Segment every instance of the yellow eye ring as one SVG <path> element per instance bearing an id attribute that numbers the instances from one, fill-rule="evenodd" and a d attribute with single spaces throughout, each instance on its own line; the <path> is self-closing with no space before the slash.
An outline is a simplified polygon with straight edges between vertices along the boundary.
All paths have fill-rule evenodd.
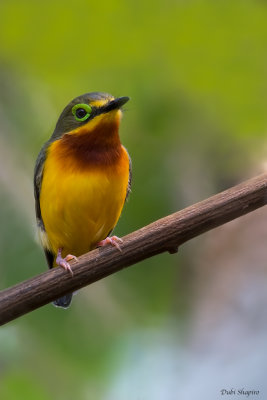
<path id="1" fill-rule="evenodd" d="M 88 119 L 92 111 L 92 108 L 87 104 L 76 104 L 72 109 L 72 114 L 73 114 L 75 119 L 80 122 L 84 121 Z"/>

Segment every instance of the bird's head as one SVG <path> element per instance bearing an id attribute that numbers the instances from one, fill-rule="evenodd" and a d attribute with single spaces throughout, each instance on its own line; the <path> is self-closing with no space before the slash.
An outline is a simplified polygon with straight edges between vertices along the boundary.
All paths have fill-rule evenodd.
<path id="1" fill-rule="evenodd" d="M 65 107 L 59 118 L 54 132 L 51 139 L 54 140 L 61 138 L 64 134 L 71 135 L 75 135 L 92 134 L 97 132 L 107 132 L 118 131 L 118 129 L 122 113 L 121 110 L 122 106 L 129 100 L 129 97 L 123 97 L 115 98 L 110 94 L 99 92 L 91 92 L 93 93 L 88 93 L 75 98 Z"/>

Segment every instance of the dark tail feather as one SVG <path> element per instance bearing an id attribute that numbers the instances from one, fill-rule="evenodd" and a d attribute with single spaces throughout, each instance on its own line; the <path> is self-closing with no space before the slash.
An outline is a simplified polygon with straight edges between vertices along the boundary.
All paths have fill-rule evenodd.
<path id="1" fill-rule="evenodd" d="M 66 309 L 70 306 L 72 298 L 72 293 L 70 294 L 68 294 L 52 302 L 55 307 L 60 307 Z"/>
<path id="2" fill-rule="evenodd" d="M 70 306 L 72 298 L 72 293 L 70 294 L 68 294 L 52 302 L 55 307 L 58 307 L 66 309 Z M 54 263 L 55 258 L 55 254 L 54 254 L 50 251 L 46 249 L 44 249 L 45 254 L 49 268 L 52 268 Z"/>

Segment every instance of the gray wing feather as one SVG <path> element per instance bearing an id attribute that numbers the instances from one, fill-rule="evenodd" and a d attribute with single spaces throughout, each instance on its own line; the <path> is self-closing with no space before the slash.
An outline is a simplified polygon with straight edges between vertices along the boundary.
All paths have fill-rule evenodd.
<path id="1" fill-rule="evenodd" d="M 123 146 L 126 151 L 128 155 L 129 161 L 129 173 L 128 184 L 126 194 L 125 201 L 127 200 L 131 191 L 132 179 L 132 162 L 129 154 L 126 148 Z"/>
<path id="2" fill-rule="evenodd" d="M 41 213 L 40 204 L 40 195 L 43 176 L 44 165 L 46 158 L 46 152 L 49 142 L 47 142 L 42 148 L 37 158 L 37 159 L 34 171 L 34 187 L 35 207 L 37 224 L 39 231 L 44 233 L 46 232 Z M 50 268 L 52 268 L 55 256 L 52 252 L 43 245 L 44 250 L 47 262 Z"/>
<path id="3" fill-rule="evenodd" d="M 45 144 L 41 150 L 37 158 L 34 171 L 34 187 L 35 207 L 37 223 L 37 224 L 41 229 L 45 230 L 41 214 L 40 203 L 40 196 L 42 181 L 44 165 L 46 157 L 46 150 L 47 144 Z"/>

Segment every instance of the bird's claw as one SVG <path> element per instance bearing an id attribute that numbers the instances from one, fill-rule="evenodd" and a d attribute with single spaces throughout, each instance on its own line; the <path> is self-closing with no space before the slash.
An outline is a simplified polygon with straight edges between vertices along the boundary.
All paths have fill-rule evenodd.
<path id="1" fill-rule="evenodd" d="M 58 253 L 56 260 L 56 264 L 61 267 L 67 271 L 73 276 L 73 272 L 71 267 L 69 263 L 67 262 L 74 259 L 77 263 L 78 261 L 78 260 L 76 256 L 70 254 L 68 255 L 64 258 L 63 259 L 61 254 L 62 250 L 61 248 L 60 250 L 59 248 Z"/>
<path id="2" fill-rule="evenodd" d="M 105 239 L 97 243 L 97 246 L 102 247 L 107 245 L 110 244 L 115 247 L 121 252 L 122 252 L 122 250 L 119 244 L 119 243 L 123 243 L 123 240 L 120 238 L 116 236 L 111 236 L 113 237 L 108 237 Z"/>
<path id="3" fill-rule="evenodd" d="M 71 260 L 76 260 L 74 261 L 78 262 L 78 258 L 75 256 L 70 254 L 66 256 L 65 259 L 67 262 Z"/>

